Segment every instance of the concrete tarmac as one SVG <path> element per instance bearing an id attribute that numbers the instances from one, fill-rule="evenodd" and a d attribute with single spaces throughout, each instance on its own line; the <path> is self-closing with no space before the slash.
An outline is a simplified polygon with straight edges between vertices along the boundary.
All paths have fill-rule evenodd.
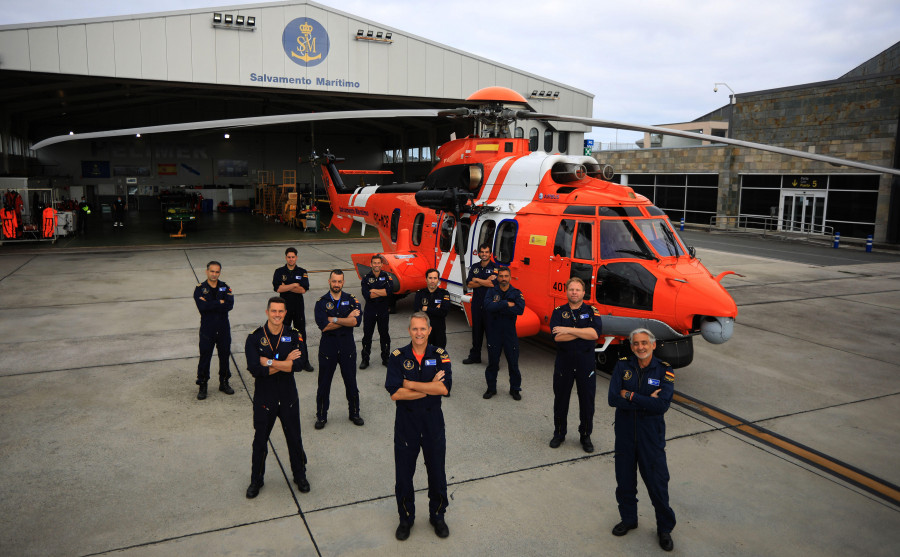
<path id="1" fill-rule="evenodd" d="M 383 388 L 385 369 L 378 363 L 358 374 L 364 428 L 348 422 L 341 379 L 334 379 L 328 427 L 313 430 L 317 372 L 296 374 L 311 493 L 300 494 L 290 480 L 286 446 L 279 426 L 273 430 L 265 486 L 254 501 L 243 496 L 249 480 L 253 378 L 247 373 L 242 347 L 247 334 L 262 323 L 273 270 L 283 264 L 283 245 L 155 249 L 91 252 L 0 255 L 0 552 L 4 555 L 509 555 L 658 555 L 653 509 L 639 481 L 640 528 L 619 539 L 609 533 L 619 519 L 614 494 L 612 411 L 606 404 L 608 379 L 600 375 L 593 438 L 597 451 L 588 456 L 577 443 L 577 400 L 573 393 L 567 441 L 556 451 L 546 446 L 552 434 L 552 349 L 532 339 L 522 342 L 523 401 L 508 396 L 505 364 L 501 364 L 499 395 L 485 402 L 483 365 L 461 365 L 472 339 L 461 311 L 448 317 L 448 350 L 455 364 L 452 397 L 445 399 L 450 538 L 438 539 L 428 525 L 425 469 L 421 462 L 415 478 L 419 516 L 409 541 L 397 542 L 392 437 L 394 405 Z M 694 364 L 676 371 L 676 390 L 865 473 L 889 489 L 900 484 L 900 340 L 900 262 L 820 266 L 699 248 L 699 255 L 714 274 L 731 268 L 745 276 L 724 279 L 740 309 L 733 340 L 716 347 L 696 338 Z M 675 403 L 666 418 L 671 502 L 677 517 L 675 555 L 895 555 L 900 544 L 900 505 L 771 445 Z M 222 279 L 234 289 L 232 384 L 238 393 L 230 397 L 215 389 L 217 358 L 213 359 L 210 398 L 196 401 L 198 313 L 190 296 L 210 258 L 223 262 Z M 347 236 L 340 241 L 299 244 L 301 265 L 310 271 L 312 289 L 307 298 L 309 346 L 315 356 L 320 336 L 312 322 L 313 300 L 325 292 L 330 268 L 351 269 L 350 254 L 377 251 L 381 245 Z M 394 347 L 407 342 L 406 321 L 412 299 L 401 300 L 390 326 Z M 347 291 L 359 296 L 359 280 L 348 272 Z"/>

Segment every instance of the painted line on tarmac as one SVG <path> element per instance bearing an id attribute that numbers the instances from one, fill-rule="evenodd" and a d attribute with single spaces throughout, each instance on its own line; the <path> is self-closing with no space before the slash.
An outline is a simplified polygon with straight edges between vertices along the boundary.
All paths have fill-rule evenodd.
<path id="1" fill-rule="evenodd" d="M 710 405 L 690 396 L 676 391 L 672 401 L 681 407 L 692 411 L 722 424 L 770 447 L 798 459 L 835 477 L 858 487 L 888 502 L 896 505 L 900 504 L 900 487 L 857 468 L 771 431 L 751 423 L 733 414 Z"/>

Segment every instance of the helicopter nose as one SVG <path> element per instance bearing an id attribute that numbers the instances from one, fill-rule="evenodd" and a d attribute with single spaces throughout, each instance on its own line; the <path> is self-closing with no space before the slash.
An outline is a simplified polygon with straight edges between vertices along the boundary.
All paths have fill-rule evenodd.
<path id="1" fill-rule="evenodd" d="M 699 324 L 700 332 L 704 339 L 713 344 L 721 344 L 730 339 L 733 333 L 734 321 L 738 313 L 736 304 L 725 288 L 711 277 L 697 274 L 689 277 L 687 283 L 682 285 L 676 300 L 676 310 L 681 322 L 689 329 L 698 325 L 695 319 L 696 315 L 701 317 Z"/>

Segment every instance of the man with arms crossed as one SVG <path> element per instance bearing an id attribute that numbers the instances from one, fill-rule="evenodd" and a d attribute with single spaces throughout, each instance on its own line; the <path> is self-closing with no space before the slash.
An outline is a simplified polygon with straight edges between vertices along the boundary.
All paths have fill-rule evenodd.
<path id="1" fill-rule="evenodd" d="M 395 473 L 395 491 L 400 519 L 395 535 L 401 541 L 408 538 L 415 519 L 415 508 L 413 478 L 419 451 L 421 446 L 427 471 L 430 522 L 437 536 L 443 538 L 450 534 L 443 517 L 448 503 L 445 464 L 446 441 L 443 415 L 441 409 L 441 397 L 449 395 L 452 379 L 450 357 L 444 350 L 426 342 L 431 329 L 427 314 L 418 311 L 408 319 L 411 343 L 392 352 L 389 358 L 385 387 L 396 404 L 394 435 Z"/>

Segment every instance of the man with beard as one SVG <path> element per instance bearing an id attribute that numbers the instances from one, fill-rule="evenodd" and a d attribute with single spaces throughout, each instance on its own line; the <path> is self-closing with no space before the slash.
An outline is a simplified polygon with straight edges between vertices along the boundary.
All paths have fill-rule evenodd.
<path id="1" fill-rule="evenodd" d="M 329 276 L 329 291 L 315 303 L 315 320 L 322 333 L 319 349 L 319 370 L 315 429 L 320 430 L 326 426 L 330 399 L 330 389 L 336 367 L 340 364 L 349 410 L 349 418 L 356 426 L 364 426 L 364 420 L 360 417 L 359 394 L 356 379 L 356 348 L 352 329 L 359 326 L 361 319 L 360 305 L 356 298 L 350 294 L 342 291 L 344 276 L 340 269 L 334 269 Z"/>

